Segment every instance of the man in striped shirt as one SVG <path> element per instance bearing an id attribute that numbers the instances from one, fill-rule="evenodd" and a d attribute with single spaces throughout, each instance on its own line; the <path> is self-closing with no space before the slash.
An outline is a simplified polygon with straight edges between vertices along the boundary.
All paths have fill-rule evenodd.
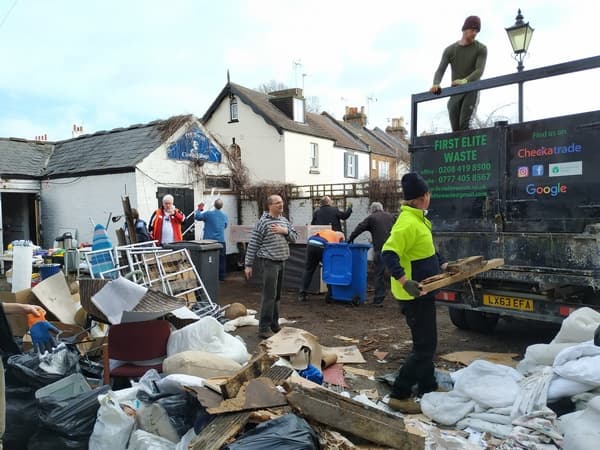
<path id="1" fill-rule="evenodd" d="M 245 259 L 245 275 L 248 280 L 252 277 L 254 260 L 261 265 L 263 278 L 262 283 L 262 296 L 259 317 L 258 337 L 262 339 L 268 338 L 280 330 L 279 322 L 279 308 L 285 263 L 289 256 L 289 243 L 294 243 L 297 238 L 297 233 L 288 220 L 282 215 L 284 206 L 282 198 L 278 195 L 270 195 L 268 199 L 268 211 L 264 213 L 254 227 L 247 249 Z"/>

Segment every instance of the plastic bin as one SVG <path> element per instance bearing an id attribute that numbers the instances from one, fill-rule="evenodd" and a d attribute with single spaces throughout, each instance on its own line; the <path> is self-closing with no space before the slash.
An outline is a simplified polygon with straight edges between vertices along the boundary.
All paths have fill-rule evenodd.
<path id="1" fill-rule="evenodd" d="M 61 270 L 61 264 L 55 263 L 51 264 L 42 264 L 39 269 L 40 276 L 42 280 L 44 280 L 60 272 Z"/>
<path id="2" fill-rule="evenodd" d="M 341 243 L 333 244 L 327 243 L 325 247 L 322 260 L 323 264 L 323 281 L 331 286 L 331 296 L 333 300 L 351 302 L 355 305 L 364 304 L 366 299 L 367 281 L 367 257 L 368 251 L 372 246 L 369 244 L 353 244 Z"/>
<path id="3" fill-rule="evenodd" d="M 35 398 L 38 399 L 45 397 L 51 397 L 59 401 L 63 400 L 88 392 L 92 390 L 85 377 L 80 373 L 75 373 L 39 389 L 35 393 Z"/>
<path id="4" fill-rule="evenodd" d="M 217 241 L 211 240 L 187 240 L 167 244 L 163 244 L 163 247 L 168 249 L 179 250 L 184 248 L 188 250 L 191 259 L 197 271 L 212 302 L 216 303 L 218 299 L 219 275 L 219 253 L 222 246 Z"/>

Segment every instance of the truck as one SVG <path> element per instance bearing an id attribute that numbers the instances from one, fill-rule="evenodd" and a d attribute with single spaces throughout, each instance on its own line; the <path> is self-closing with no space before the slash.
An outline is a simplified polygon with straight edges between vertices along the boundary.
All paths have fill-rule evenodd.
<path id="1" fill-rule="evenodd" d="M 486 332 L 494 329 L 500 317 L 524 318 L 559 323 L 574 310 L 583 306 L 600 310 L 600 110 L 512 124 L 502 121 L 491 127 L 450 133 L 416 136 L 416 103 L 432 99 L 429 93 L 413 96 L 413 126 L 409 148 L 412 171 L 420 173 L 430 185 L 431 201 L 428 217 L 432 222 L 434 239 L 438 251 L 450 261 L 481 254 L 485 259 L 504 258 L 504 265 L 438 291 L 436 297 L 437 302 L 448 306 L 451 322 L 459 328 Z M 526 80 L 526 72 L 505 76 L 479 82 L 488 82 L 472 88 L 486 88 Z M 563 65 L 535 70 L 534 77 L 542 78 L 543 74 L 568 73 L 569 66 Z M 585 60 L 585 68 L 600 67 L 600 58 Z M 583 63 L 570 65 L 579 71 Z"/>

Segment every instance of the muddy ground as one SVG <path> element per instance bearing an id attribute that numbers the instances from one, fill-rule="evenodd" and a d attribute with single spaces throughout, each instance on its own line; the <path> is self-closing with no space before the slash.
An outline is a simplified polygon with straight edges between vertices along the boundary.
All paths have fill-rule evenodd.
<path id="1" fill-rule="evenodd" d="M 343 336 L 359 340 L 358 346 L 367 362 L 361 368 L 375 371 L 376 376 L 396 371 L 412 347 L 410 332 L 396 302 L 388 296 L 381 308 L 370 306 L 373 293 L 369 288 L 366 304 L 357 306 L 345 302 L 325 303 L 325 295 L 311 295 L 308 302 L 298 302 L 296 291 L 285 290 L 280 309 L 281 317 L 295 321 L 291 326 L 303 329 L 317 336 L 321 344 L 334 347 L 349 345 L 335 336 Z M 459 351 L 479 351 L 516 353 L 522 357 L 528 345 L 538 343 L 548 343 L 558 331 L 559 325 L 521 320 L 500 320 L 495 330 L 488 334 L 458 329 L 451 323 L 446 306 L 438 306 L 438 345 L 436 359 L 436 368 L 454 370 L 462 366 L 441 360 L 439 355 Z M 256 284 L 245 280 L 242 272 L 228 273 L 226 281 L 220 283 L 218 303 L 224 305 L 234 302 L 243 303 L 246 307 L 258 310 L 260 302 L 260 287 Z M 255 352 L 260 341 L 256 336 L 257 327 L 239 327 L 234 333 L 244 338 L 250 353 Z M 375 350 L 389 352 L 384 362 L 379 362 L 373 354 Z"/>

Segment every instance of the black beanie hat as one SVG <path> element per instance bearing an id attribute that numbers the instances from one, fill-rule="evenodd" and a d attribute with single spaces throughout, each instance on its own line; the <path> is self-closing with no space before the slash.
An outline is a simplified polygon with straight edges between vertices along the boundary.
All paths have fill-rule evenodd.
<path id="1" fill-rule="evenodd" d="M 464 25 L 463 23 L 462 31 L 464 31 L 468 29 L 476 29 L 479 33 L 481 29 L 481 22 L 479 17 L 477 16 L 468 16 L 465 20 Z"/>
<path id="2" fill-rule="evenodd" d="M 419 197 L 430 191 L 426 182 L 419 174 L 415 173 L 407 173 L 402 177 L 401 182 L 404 198 L 406 200 L 411 200 Z"/>

